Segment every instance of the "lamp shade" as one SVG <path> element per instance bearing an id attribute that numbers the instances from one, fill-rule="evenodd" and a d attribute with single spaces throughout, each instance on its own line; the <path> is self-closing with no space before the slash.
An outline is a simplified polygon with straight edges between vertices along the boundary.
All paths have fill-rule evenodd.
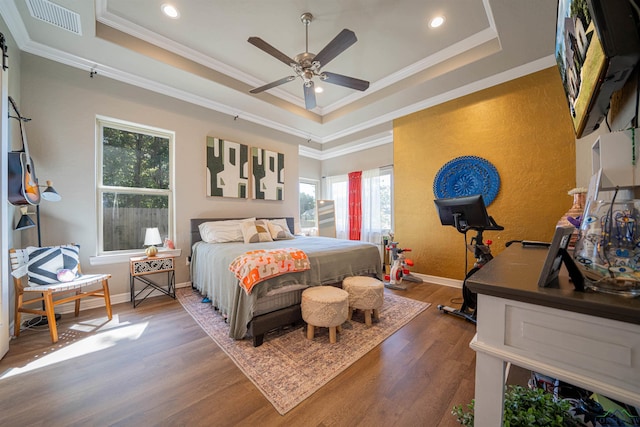
<path id="1" fill-rule="evenodd" d="M 145 246 L 160 245 L 162 244 L 162 241 L 159 230 L 156 226 L 152 228 L 147 228 L 146 231 L 145 235 L 144 244 Z"/>
<path id="2" fill-rule="evenodd" d="M 59 193 L 54 189 L 52 185 L 52 181 L 47 181 L 47 185 L 45 189 L 41 194 L 41 197 L 47 201 L 56 202 L 61 200 L 61 197 Z"/>
<path id="3" fill-rule="evenodd" d="M 34 222 L 28 215 L 25 208 L 22 212 L 22 214 L 17 225 L 16 224 L 15 230 L 21 230 L 29 228 L 36 226 Z"/>

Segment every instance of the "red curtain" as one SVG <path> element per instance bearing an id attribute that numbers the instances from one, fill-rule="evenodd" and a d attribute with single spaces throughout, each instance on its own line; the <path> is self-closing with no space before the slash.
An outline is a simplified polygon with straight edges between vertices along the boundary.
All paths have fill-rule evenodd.
<path id="1" fill-rule="evenodd" d="M 348 174 L 349 180 L 349 210 L 348 214 L 349 226 L 349 240 L 360 240 L 361 235 L 362 219 L 361 198 L 362 200 L 361 183 L 362 171 L 358 171 L 356 172 L 352 172 Z"/>

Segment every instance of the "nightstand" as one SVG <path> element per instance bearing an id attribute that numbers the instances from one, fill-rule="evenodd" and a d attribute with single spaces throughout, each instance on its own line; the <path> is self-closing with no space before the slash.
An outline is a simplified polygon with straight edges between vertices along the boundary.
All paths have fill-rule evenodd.
<path id="1" fill-rule="evenodd" d="M 162 292 L 162 293 L 175 299 L 175 255 L 158 255 L 154 257 L 143 256 L 130 258 L 130 297 L 134 308 L 141 303 L 155 290 Z M 149 277 L 148 276 L 162 273 L 167 273 L 166 284 L 161 284 Z M 136 281 L 141 283 L 145 286 L 136 292 Z M 148 291 L 142 298 L 137 299 L 144 291 Z"/>

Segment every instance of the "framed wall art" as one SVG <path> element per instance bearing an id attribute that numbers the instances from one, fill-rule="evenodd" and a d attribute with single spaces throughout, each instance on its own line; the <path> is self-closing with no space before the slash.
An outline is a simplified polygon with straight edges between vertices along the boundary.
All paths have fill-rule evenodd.
<path id="1" fill-rule="evenodd" d="M 213 137 L 207 137 L 206 145 L 207 177 L 207 195 L 240 198 L 248 198 L 249 169 L 249 147 L 246 145 Z"/>
<path id="2" fill-rule="evenodd" d="M 253 198 L 260 200 L 276 200 L 280 201 L 284 200 L 284 154 L 271 151 L 255 147 L 251 147 L 252 167 L 252 176 Z"/>

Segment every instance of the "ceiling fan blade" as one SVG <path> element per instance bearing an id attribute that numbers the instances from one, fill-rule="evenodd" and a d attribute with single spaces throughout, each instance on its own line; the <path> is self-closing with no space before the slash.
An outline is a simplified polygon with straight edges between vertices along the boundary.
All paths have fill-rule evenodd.
<path id="1" fill-rule="evenodd" d="M 365 91 L 369 86 L 370 82 L 359 79 L 338 74 L 327 72 L 323 72 L 321 77 L 325 82 L 361 91 Z"/>
<path id="2" fill-rule="evenodd" d="M 320 68 L 324 66 L 341 53 L 357 41 L 356 35 L 352 30 L 344 29 L 330 42 L 315 56 L 314 61 L 318 61 L 320 64 Z"/>
<path id="3" fill-rule="evenodd" d="M 310 110 L 316 107 L 316 101 L 314 85 L 313 81 L 310 81 L 310 83 L 308 87 L 306 83 L 303 86 L 304 90 L 305 102 L 305 106 L 307 110 Z"/>
<path id="4" fill-rule="evenodd" d="M 292 81 L 297 77 L 294 76 L 289 76 L 270 83 L 260 87 L 250 90 L 250 93 L 255 93 L 253 94 L 259 93 L 272 88 L 283 84 Z"/>
<path id="5" fill-rule="evenodd" d="M 295 61 L 265 41 L 258 37 L 249 37 L 248 42 L 252 44 L 267 53 L 289 66 L 297 62 Z"/>

